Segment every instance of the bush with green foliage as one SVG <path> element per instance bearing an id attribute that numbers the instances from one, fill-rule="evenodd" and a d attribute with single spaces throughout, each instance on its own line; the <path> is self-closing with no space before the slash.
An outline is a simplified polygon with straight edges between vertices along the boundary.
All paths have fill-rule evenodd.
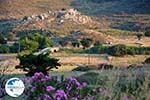
<path id="1" fill-rule="evenodd" d="M 136 49 L 133 47 L 127 47 L 127 54 L 130 55 L 135 55 L 136 53 Z"/>
<path id="2" fill-rule="evenodd" d="M 92 65 L 87 65 L 89 66 L 80 66 L 76 68 L 75 68 L 71 71 L 85 71 L 96 70 L 96 67 Z"/>
<path id="3" fill-rule="evenodd" d="M 2 44 L 1 46 L 0 44 L 0 53 L 9 53 L 10 51 L 10 49 L 8 45 L 6 45 Z"/>
<path id="4" fill-rule="evenodd" d="M 10 47 L 10 53 L 18 53 L 19 51 L 19 43 L 15 43 L 11 46 Z"/>
<path id="5" fill-rule="evenodd" d="M 72 42 L 72 46 L 75 47 L 80 47 L 80 42 L 77 40 L 73 41 Z"/>
<path id="6" fill-rule="evenodd" d="M 0 44 L 6 44 L 7 42 L 3 36 L 3 35 L 0 34 Z"/>
<path id="7" fill-rule="evenodd" d="M 95 46 L 90 49 L 90 53 L 97 54 L 101 54 L 110 52 L 109 51 L 109 47 L 107 46 Z M 84 51 L 87 52 L 89 51 Z"/>
<path id="8" fill-rule="evenodd" d="M 145 36 L 150 37 L 150 30 L 148 30 L 145 32 Z"/>
<path id="9" fill-rule="evenodd" d="M 150 53 L 150 47 L 143 47 L 129 46 L 118 44 L 120 45 L 108 46 L 95 46 L 91 48 L 90 49 L 90 53 L 95 54 L 102 54 L 106 53 L 111 55 L 114 56 L 118 56 L 131 55 L 135 55 L 135 54 L 139 55 L 143 54 L 146 55 L 144 54 L 149 55 Z M 89 50 L 86 50 L 84 51 L 88 53 Z"/>
<path id="10" fill-rule="evenodd" d="M 7 40 L 10 41 L 11 41 L 15 40 L 16 36 L 14 33 L 9 33 L 7 37 Z"/>
<path id="11" fill-rule="evenodd" d="M 91 38 L 84 38 L 80 41 L 81 43 L 81 44 L 83 47 L 83 49 L 90 47 L 92 45 L 93 41 Z"/>
<path id="12" fill-rule="evenodd" d="M 50 38 L 44 35 L 37 33 L 33 34 L 29 34 L 25 36 L 21 37 L 20 41 L 21 49 L 22 50 L 26 50 L 37 51 L 37 49 L 42 49 L 47 47 L 51 47 L 52 46 L 52 42 Z"/>
<path id="13" fill-rule="evenodd" d="M 128 53 L 128 49 L 127 46 L 126 46 L 122 44 L 117 44 L 119 45 L 115 45 L 111 47 L 110 46 L 110 50 L 109 54 L 115 56 L 124 56 Z"/>
<path id="14" fill-rule="evenodd" d="M 32 53 L 28 54 L 26 54 L 20 55 L 22 54 L 18 55 L 17 59 L 18 58 L 20 61 L 20 65 L 16 66 L 16 69 L 22 69 L 24 71 L 29 72 L 25 75 L 29 76 L 33 76 L 36 72 L 41 72 L 46 75 L 48 74 L 48 70 L 49 71 L 53 68 L 59 69 L 58 68 L 58 66 L 62 66 L 58 63 L 59 59 L 57 59 L 50 57 L 49 53 L 36 55 Z"/>
<path id="15" fill-rule="evenodd" d="M 141 39 L 143 35 L 144 34 L 140 34 L 140 33 L 136 35 L 139 41 L 140 39 L 141 41 Z"/>

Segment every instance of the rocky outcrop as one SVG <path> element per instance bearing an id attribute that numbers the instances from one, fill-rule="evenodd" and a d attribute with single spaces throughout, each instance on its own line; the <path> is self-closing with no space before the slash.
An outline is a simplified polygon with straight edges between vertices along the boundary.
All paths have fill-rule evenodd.
<path id="1" fill-rule="evenodd" d="M 74 9 L 67 9 L 69 10 L 58 11 L 57 14 L 57 18 L 59 18 L 62 23 L 63 21 L 61 20 L 70 20 L 79 24 L 84 24 L 93 22 L 91 21 L 93 20 L 89 17 L 81 14 L 81 13 Z"/>
<path id="2" fill-rule="evenodd" d="M 66 10 L 53 11 L 49 11 L 45 13 L 39 15 L 25 16 L 23 19 L 23 21 L 27 22 L 30 21 L 42 21 L 49 18 L 50 16 L 53 17 L 54 17 L 54 18 L 57 22 L 62 23 L 66 20 L 72 21 L 78 24 L 85 24 L 93 22 L 91 21 L 93 20 L 89 17 L 81 14 L 81 13 L 74 9 L 68 9 Z"/>

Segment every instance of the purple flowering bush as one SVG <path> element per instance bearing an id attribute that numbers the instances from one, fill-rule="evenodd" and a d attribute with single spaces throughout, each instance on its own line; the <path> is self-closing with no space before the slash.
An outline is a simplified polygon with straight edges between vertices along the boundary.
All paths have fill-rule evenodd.
<path id="1" fill-rule="evenodd" d="M 29 100 L 82 100 L 93 100 L 94 98 L 92 94 L 92 88 L 88 87 L 87 88 L 87 84 L 84 82 L 80 82 L 75 78 L 71 77 L 69 78 L 65 78 L 62 76 L 61 78 L 54 76 L 48 76 L 50 75 L 45 76 L 44 74 L 40 73 L 35 73 L 30 79 L 29 77 L 30 85 L 26 91 L 25 92 L 26 98 Z"/>

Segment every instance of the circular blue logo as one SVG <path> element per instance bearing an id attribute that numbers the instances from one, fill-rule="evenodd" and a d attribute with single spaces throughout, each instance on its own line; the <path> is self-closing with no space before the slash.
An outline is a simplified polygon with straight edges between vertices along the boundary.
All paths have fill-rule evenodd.
<path id="1" fill-rule="evenodd" d="M 19 97 L 24 91 L 25 87 L 23 81 L 18 78 L 13 78 L 9 79 L 6 83 L 5 88 L 7 94 L 12 97 Z"/>

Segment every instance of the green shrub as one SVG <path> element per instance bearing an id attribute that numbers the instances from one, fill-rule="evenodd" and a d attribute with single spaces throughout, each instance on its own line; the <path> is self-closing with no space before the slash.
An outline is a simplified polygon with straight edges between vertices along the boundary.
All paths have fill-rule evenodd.
<path id="1" fill-rule="evenodd" d="M 73 41 L 72 42 L 72 46 L 75 47 L 80 47 L 80 42 L 77 40 Z"/>
<path id="2" fill-rule="evenodd" d="M 80 66 L 78 67 L 73 69 L 72 71 L 85 71 L 94 70 L 95 68 L 95 66 Z"/>
<path id="3" fill-rule="evenodd" d="M 150 30 L 148 30 L 145 32 L 145 36 L 150 37 Z"/>
<path id="4" fill-rule="evenodd" d="M 80 41 L 81 43 L 81 44 L 83 47 L 83 49 L 90 47 L 92 45 L 93 41 L 91 38 L 84 38 Z"/>
<path id="5" fill-rule="evenodd" d="M 90 53 L 95 54 L 99 54 L 108 53 L 109 51 L 109 47 L 107 46 L 95 46 L 90 49 Z M 88 49 L 86 52 L 88 53 Z"/>
<path id="6" fill-rule="evenodd" d="M 7 40 L 10 41 L 11 41 L 15 40 L 16 36 L 14 33 L 9 33 L 7 37 Z"/>
<path id="7" fill-rule="evenodd" d="M 128 49 L 126 45 L 120 44 L 117 45 L 110 47 L 109 51 L 110 49 L 109 53 L 110 55 L 117 56 L 124 56 L 128 53 Z"/>
<path id="8" fill-rule="evenodd" d="M 140 39 L 141 41 L 141 39 L 143 35 L 144 34 L 138 34 L 136 35 L 139 41 Z"/>
<path id="9" fill-rule="evenodd" d="M 16 69 L 22 69 L 24 71 L 29 72 L 25 75 L 29 76 L 33 76 L 36 72 L 41 72 L 46 75 L 49 73 L 47 72 L 53 68 L 57 68 L 56 69 L 61 65 L 58 63 L 59 59 L 51 58 L 49 55 L 49 53 L 36 55 L 32 53 L 28 54 L 18 55 L 17 59 L 18 57 L 20 61 L 20 65 L 16 66 Z"/>
<path id="10" fill-rule="evenodd" d="M 10 49 L 8 45 L 0 45 L 0 53 L 9 53 L 10 51 Z"/>
<path id="11" fill-rule="evenodd" d="M 135 55 L 136 53 L 136 51 L 134 47 L 128 47 L 127 50 L 127 54 L 131 55 Z"/>
<path id="12" fill-rule="evenodd" d="M 11 46 L 10 47 L 10 51 L 11 53 L 15 53 L 19 52 L 19 43 L 15 43 Z"/>
<path id="13" fill-rule="evenodd" d="M 43 49 L 47 47 L 51 47 L 52 46 L 52 42 L 50 38 L 45 35 L 38 33 L 34 33 L 36 34 L 27 34 L 27 35 L 20 38 L 21 51 L 22 50 L 26 50 L 37 51 L 39 49 Z"/>
<path id="14" fill-rule="evenodd" d="M 149 55 L 150 53 L 150 47 L 143 47 L 129 46 L 124 45 L 120 44 L 112 46 L 95 46 L 90 49 L 90 53 L 95 54 L 102 54 L 106 53 L 111 55 L 114 56 L 121 56 L 128 55 L 132 55 L 139 54 L 137 55 L 141 54 L 145 54 Z M 89 49 L 88 49 L 84 51 L 87 53 L 89 53 Z"/>
<path id="15" fill-rule="evenodd" d="M 115 67 L 113 65 L 109 64 L 99 64 L 98 66 L 98 70 L 105 69 L 113 69 Z"/>

